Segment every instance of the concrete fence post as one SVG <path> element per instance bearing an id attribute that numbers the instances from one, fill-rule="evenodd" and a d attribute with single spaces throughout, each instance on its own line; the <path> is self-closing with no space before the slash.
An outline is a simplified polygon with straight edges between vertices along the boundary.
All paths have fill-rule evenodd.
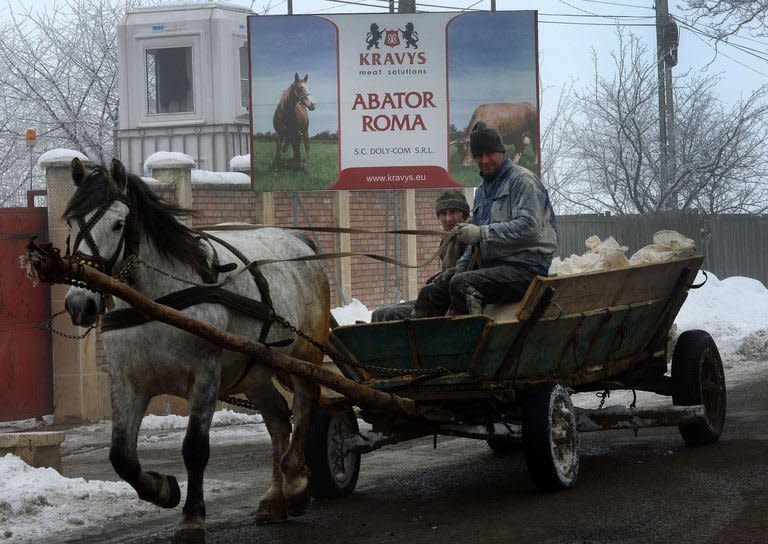
<path id="1" fill-rule="evenodd" d="M 182 153 L 156 152 L 145 160 L 145 167 L 150 170 L 150 175 L 159 182 L 169 184 L 174 187 L 174 195 L 175 203 L 186 208 L 192 208 L 192 190 L 191 173 L 195 163 L 193 158 Z"/>
<path id="2" fill-rule="evenodd" d="M 54 334 L 51 339 L 54 401 L 54 421 L 61 422 L 72 420 L 96 421 L 110 415 L 109 377 L 105 369 L 96 366 L 96 333 L 92 332 L 85 338 L 77 340 Z M 77 156 L 87 167 L 93 165 L 85 155 L 76 151 L 59 149 L 42 154 L 37 162 L 44 169 L 47 184 L 48 240 L 64 252 L 69 227 L 61 218 L 68 202 L 75 191 L 70 169 L 71 160 Z M 67 316 L 63 315 L 53 322 L 54 329 L 71 336 L 80 335 L 85 330 L 72 325 Z M 51 288 L 51 306 L 54 312 L 63 308 L 65 297 L 69 287 L 65 285 L 55 285 Z"/>

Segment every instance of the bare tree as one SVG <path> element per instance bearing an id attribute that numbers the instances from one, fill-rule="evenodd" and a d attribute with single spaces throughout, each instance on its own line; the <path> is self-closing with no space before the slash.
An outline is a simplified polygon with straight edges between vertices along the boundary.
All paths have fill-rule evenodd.
<path id="1" fill-rule="evenodd" d="M 686 0 L 685 5 L 694 15 L 698 19 L 709 19 L 720 40 L 737 33 L 743 29 L 748 30 L 756 35 L 768 36 L 768 0 Z"/>
<path id="2" fill-rule="evenodd" d="M 568 203 L 564 201 L 563 195 L 567 194 L 568 180 L 572 178 L 572 174 L 569 170 L 570 162 L 564 159 L 571 153 L 570 141 L 562 137 L 563 127 L 572 125 L 573 114 L 571 107 L 573 88 L 573 83 L 569 83 L 561 88 L 554 108 L 544 108 L 551 90 L 542 86 L 542 115 L 540 137 L 541 159 L 541 180 L 547 188 L 554 208 L 559 212 L 566 211 L 569 207 Z"/>
<path id="3" fill-rule="evenodd" d="M 8 8 L 8 19 L 0 27 L 0 118 L 5 120 L 0 138 L 9 167 L 0 171 L 0 191 L 7 193 L 19 186 L 18 173 L 25 172 L 28 161 L 25 148 L 22 144 L 25 127 L 36 127 L 43 148 L 67 147 L 82 152 L 95 161 L 104 163 L 112 155 L 114 130 L 118 113 L 118 89 L 117 27 L 127 8 L 149 3 L 145 0 L 69 0 L 46 11 L 36 7 Z"/>
<path id="4" fill-rule="evenodd" d="M 15 104 L 9 104 L 1 87 L 0 89 L 0 109 L 3 113 L 0 117 L 0 207 L 22 205 L 23 193 L 22 189 L 26 186 L 27 179 L 22 170 L 22 164 L 19 159 L 23 157 L 22 138 L 23 131 L 19 129 L 18 121 L 21 116 Z M 2 61 L 0 61 L 0 69 L 2 69 Z"/>
<path id="5" fill-rule="evenodd" d="M 562 159 L 571 179 L 557 188 L 559 200 L 580 211 L 622 214 L 651 213 L 673 209 L 694 210 L 711 213 L 764 212 L 768 205 L 768 170 L 764 158 L 768 152 L 768 87 L 764 87 L 729 109 L 719 102 L 715 89 L 718 78 L 683 75 L 676 78 L 674 85 L 676 112 L 675 134 L 677 145 L 674 180 L 668 185 L 662 183 L 658 126 L 657 85 L 656 64 L 636 36 L 619 31 L 619 50 L 612 55 L 616 71 L 610 79 L 599 74 L 595 58 L 594 83 L 587 88 L 576 90 L 571 105 L 574 117 L 559 130 L 570 152 Z"/>

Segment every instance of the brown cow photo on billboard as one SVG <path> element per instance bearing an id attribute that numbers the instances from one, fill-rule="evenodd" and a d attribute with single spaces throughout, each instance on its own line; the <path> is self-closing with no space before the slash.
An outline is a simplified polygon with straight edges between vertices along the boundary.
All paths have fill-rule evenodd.
<path id="1" fill-rule="evenodd" d="M 503 102 L 481 104 L 476 107 L 468 124 L 461 142 L 463 154 L 462 166 L 471 166 L 473 158 L 469 146 L 469 135 L 477 124 L 481 122 L 498 130 L 506 144 L 514 144 L 516 153 L 511 158 L 516 164 L 520 159 L 523 151 L 525 138 L 529 139 L 534 155 L 534 162 L 538 164 L 538 154 L 537 150 L 539 135 L 538 117 L 536 108 L 530 102 L 508 103 Z"/>

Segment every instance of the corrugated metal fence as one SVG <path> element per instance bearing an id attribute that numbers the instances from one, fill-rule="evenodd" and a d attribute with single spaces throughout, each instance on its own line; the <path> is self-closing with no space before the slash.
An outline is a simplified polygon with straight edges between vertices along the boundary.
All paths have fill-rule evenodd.
<path id="1" fill-rule="evenodd" d="M 584 241 L 593 234 L 603 239 L 612 236 L 623 245 L 628 246 L 627 256 L 652 242 L 653 234 L 661 229 L 673 229 L 694 240 L 698 249 L 705 255 L 703 268 L 712 272 L 720 278 L 737 275 L 755 278 L 768 285 L 768 216 L 734 215 L 716 215 L 669 213 L 670 214 L 619 216 L 580 215 L 558 216 L 558 228 L 560 236 L 560 257 L 566 257 L 572 254 L 582 254 L 587 250 Z"/>

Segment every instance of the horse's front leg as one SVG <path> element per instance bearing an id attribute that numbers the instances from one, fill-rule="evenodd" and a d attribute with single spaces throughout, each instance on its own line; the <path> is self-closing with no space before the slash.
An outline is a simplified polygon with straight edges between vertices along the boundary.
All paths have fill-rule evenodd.
<path id="1" fill-rule="evenodd" d="M 298 171 L 301 167 L 301 134 L 297 132 L 291 139 L 291 143 L 293 154 L 293 168 Z"/>
<path id="2" fill-rule="evenodd" d="M 205 533 L 205 509 L 203 485 L 204 473 L 210 456 L 209 433 L 219 387 L 219 373 L 217 371 L 197 376 L 188 397 L 189 407 L 189 421 L 182 448 L 183 457 L 188 476 L 187 496 L 183 509 L 183 519 L 176 532 L 176 542 L 203 542 Z M 215 365 L 204 365 L 208 368 L 215 368 Z"/>
<path id="3" fill-rule="evenodd" d="M 162 507 L 173 508 L 180 503 L 180 492 L 178 483 L 175 477 L 162 475 L 154 472 L 145 472 L 140 465 L 137 454 L 137 438 L 140 425 L 148 403 L 148 397 L 134 392 L 132 386 L 124 387 L 119 377 L 112 375 L 112 442 L 109 456 L 116 473 L 136 490 L 140 498 Z"/>

